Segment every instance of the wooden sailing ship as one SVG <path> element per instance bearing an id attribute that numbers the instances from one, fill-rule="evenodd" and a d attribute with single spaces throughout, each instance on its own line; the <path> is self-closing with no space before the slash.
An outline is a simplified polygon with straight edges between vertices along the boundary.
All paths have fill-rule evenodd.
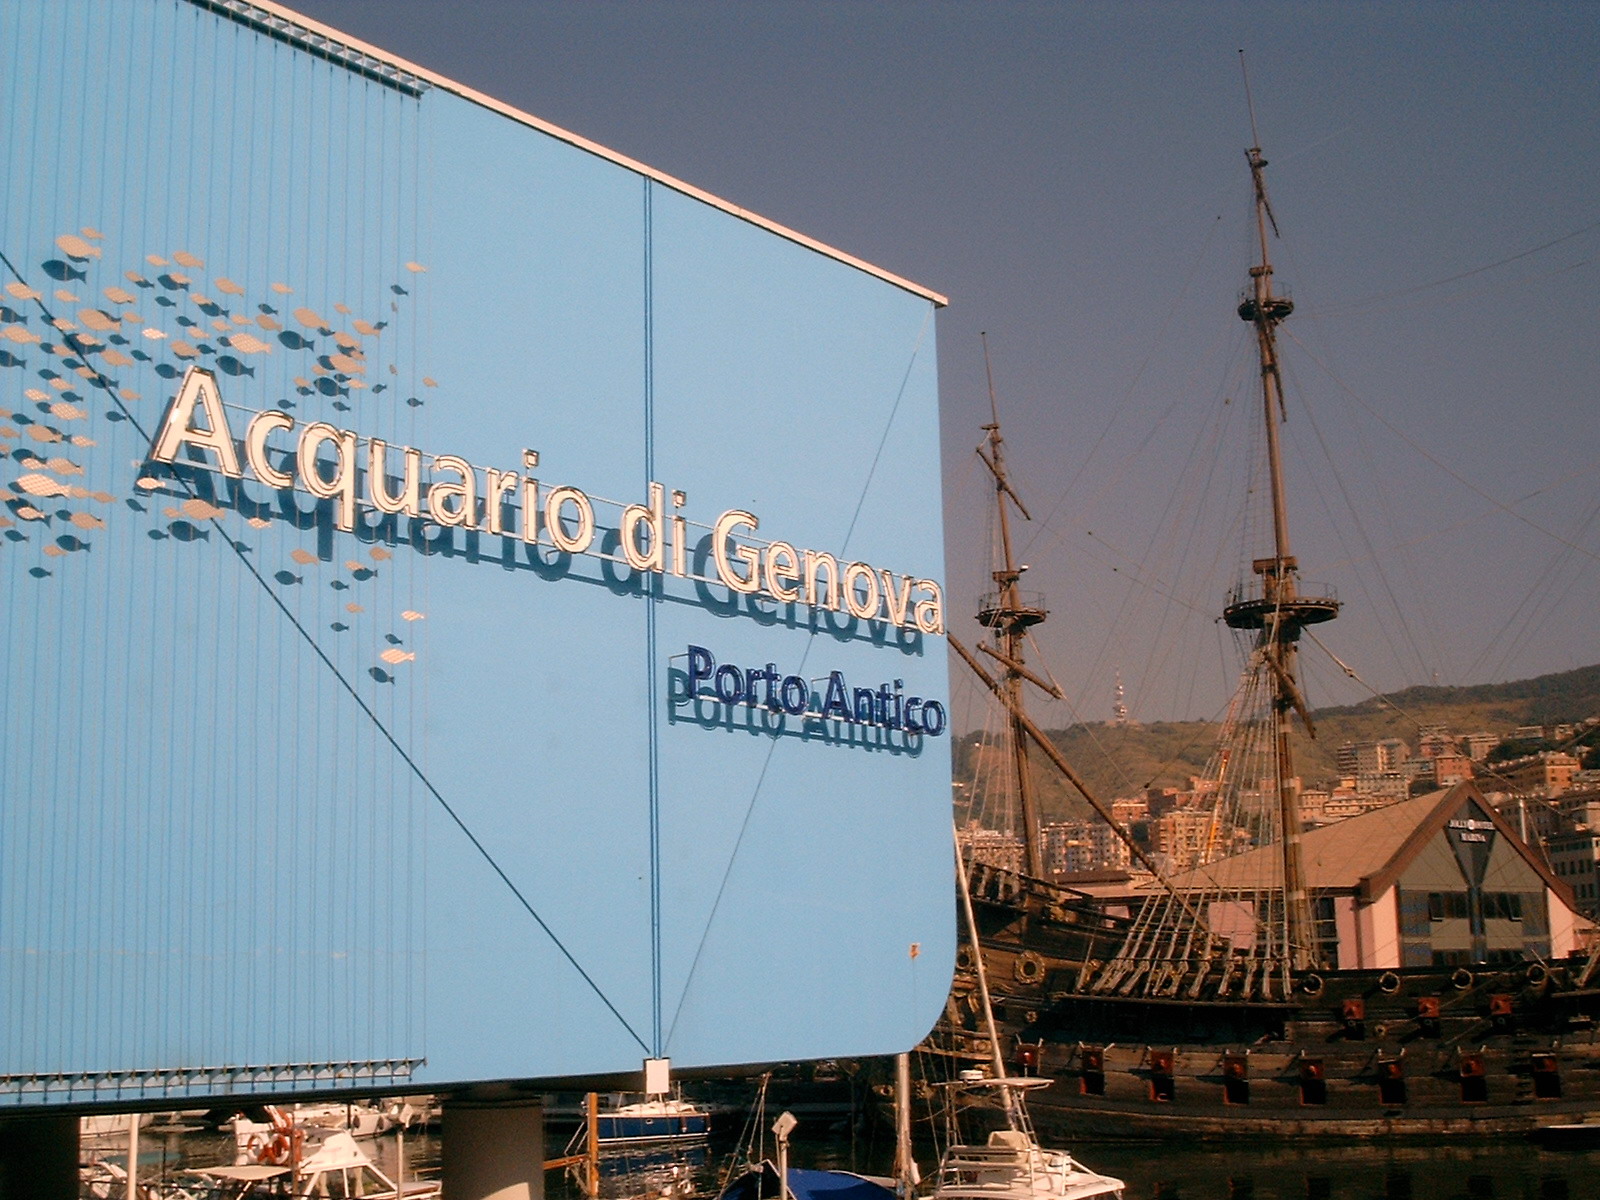
<path id="1" fill-rule="evenodd" d="M 1255 332 L 1271 511 L 1271 544 L 1227 602 L 1221 619 L 1246 642 L 1247 662 L 1209 771 L 1205 843 L 1183 873 L 1170 874 L 1127 834 L 1027 712 L 1026 686 L 1061 695 L 1025 658 L 1026 634 L 1049 615 L 1042 598 L 1024 593 L 1012 546 L 1011 520 L 1029 513 L 1009 481 L 991 377 L 991 419 L 978 452 L 993 478 L 999 518 L 993 589 L 976 617 L 989 634 L 973 651 L 953 636 L 950 644 L 998 701 L 1022 847 L 1020 867 L 968 857 L 969 888 L 999 1029 L 992 1038 L 982 1025 L 970 951 L 959 959 L 957 985 L 928 1047 L 953 1058 L 983 1061 L 996 1049 L 1018 1070 L 1054 1080 L 1032 1100 L 1041 1129 L 1061 1121 L 1076 1135 L 1478 1136 L 1600 1118 L 1597 955 L 1580 950 L 1571 892 L 1468 782 L 1308 833 L 1302 830 L 1293 735 L 1316 736 L 1296 661 L 1303 634 L 1340 611 L 1332 589 L 1303 583 L 1292 548 L 1278 430 L 1286 411 L 1276 332 L 1294 305 L 1274 288 L 1268 229 L 1275 231 L 1258 143 L 1247 150 L 1259 252 L 1236 310 Z M 1051 880 L 1045 869 L 1033 764 L 1046 759 L 1123 838 L 1151 881 L 1142 900 L 1121 910 Z"/>

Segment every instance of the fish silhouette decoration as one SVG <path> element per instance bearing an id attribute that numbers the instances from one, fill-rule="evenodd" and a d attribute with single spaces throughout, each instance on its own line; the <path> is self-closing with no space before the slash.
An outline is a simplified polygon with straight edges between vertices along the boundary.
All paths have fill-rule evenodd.
<path id="1" fill-rule="evenodd" d="M 186 520 L 177 520 L 170 523 L 168 528 L 173 537 L 180 541 L 191 542 L 198 540 L 209 540 L 210 532 L 201 528 Z"/>

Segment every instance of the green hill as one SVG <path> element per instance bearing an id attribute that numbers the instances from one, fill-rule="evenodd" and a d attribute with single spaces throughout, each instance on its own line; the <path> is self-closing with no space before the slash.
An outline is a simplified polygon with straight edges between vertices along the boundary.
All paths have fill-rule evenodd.
<path id="1" fill-rule="evenodd" d="M 1331 707 L 1315 711 L 1316 741 L 1296 737 L 1295 756 L 1307 782 L 1331 778 L 1335 772 L 1335 754 L 1340 743 L 1398 737 L 1415 747 L 1419 725 L 1442 725 L 1454 735 L 1485 731 L 1502 737 L 1518 726 L 1575 722 L 1600 713 L 1600 665 L 1518 681 L 1469 687 L 1417 686 L 1351 706 Z M 1137 795 L 1147 787 L 1186 787 L 1190 776 L 1203 773 L 1219 732 L 1215 722 L 1156 722 L 1118 727 L 1102 724 L 1078 724 L 1046 733 L 1096 793 L 1106 798 Z M 1034 757 L 1044 820 L 1085 816 L 1086 808 L 1077 794 L 1038 753 Z M 958 743 L 954 779 L 965 787 L 997 753 L 997 747 L 981 745 L 973 734 Z"/>

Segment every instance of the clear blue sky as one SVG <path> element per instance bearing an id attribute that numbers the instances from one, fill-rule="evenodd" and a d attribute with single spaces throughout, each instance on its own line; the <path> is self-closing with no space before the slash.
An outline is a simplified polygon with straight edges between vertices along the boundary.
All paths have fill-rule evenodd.
<path id="1" fill-rule="evenodd" d="M 1118 669 L 1136 718 L 1213 717 L 1232 687 L 1238 656 L 1215 618 L 1242 564 L 1265 549 L 1243 504 L 1260 438 L 1248 329 L 1232 311 L 1252 253 L 1245 147 L 1252 144 L 1237 51 L 1245 50 L 1280 238 L 1271 254 L 1298 310 L 1285 328 L 1291 528 L 1304 579 L 1332 583 L 1346 612 L 1318 636 L 1372 688 L 1512 679 L 1600 662 L 1600 7 L 1598 3 L 545 3 L 415 0 L 300 0 L 299 11 L 951 297 L 938 320 L 952 629 L 977 634 L 969 615 L 988 569 L 989 493 L 972 452 L 988 413 L 979 330 L 987 330 L 1014 479 L 1037 519 L 1020 534 L 1031 585 L 1046 591 L 1053 613 L 1036 651 L 1071 697 L 1046 722 L 1106 718 Z M 1312 704 L 1350 702 L 1369 694 L 1311 646 L 1304 657 Z"/>

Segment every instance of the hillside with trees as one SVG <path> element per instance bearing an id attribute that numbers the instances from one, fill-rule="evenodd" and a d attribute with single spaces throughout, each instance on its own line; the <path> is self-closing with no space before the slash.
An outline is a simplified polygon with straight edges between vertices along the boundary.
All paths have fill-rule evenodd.
<path id="1" fill-rule="evenodd" d="M 1315 710 L 1316 740 L 1296 734 L 1295 758 L 1307 783 L 1333 778 L 1336 772 L 1335 754 L 1342 743 L 1399 738 L 1415 748 L 1421 726 L 1442 726 L 1455 735 L 1484 731 L 1503 737 L 1519 727 L 1577 722 L 1600 713 L 1600 665 L 1519 681 L 1469 687 L 1417 686 L 1351 706 Z M 1148 787 L 1187 787 L 1191 776 L 1204 774 L 1220 729 L 1216 723 L 1196 721 L 1124 725 L 1080 724 L 1045 732 L 1089 785 L 1104 798 L 1139 795 Z M 1044 821 L 1086 816 L 1088 806 L 1037 752 L 1033 756 Z M 960 793 L 988 770 L 1002 770 L 999 747 L 984 743 L 980 735 L 968 735 L 957 742 L 954 775 Z M 1600 765 L 1600 746 L 1584 744 L 1569 748 L 1589 765 Z M 1509 747 L 1499 757 L 1555 747 L 1540 740 Z M 1600 741 L 1600 731 L 1591 731 L 1585 742 Z"/>

